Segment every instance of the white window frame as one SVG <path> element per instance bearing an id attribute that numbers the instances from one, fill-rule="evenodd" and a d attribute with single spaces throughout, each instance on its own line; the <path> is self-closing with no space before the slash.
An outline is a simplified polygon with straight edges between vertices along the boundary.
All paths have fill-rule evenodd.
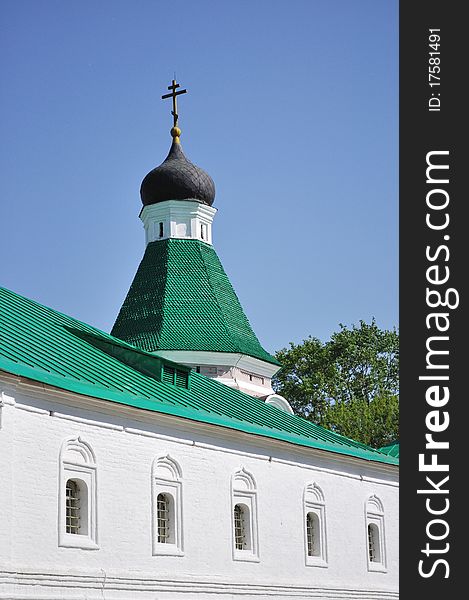
<path id="1" fill-rule="evenodd" d="M 169 237 L 169 229 L 170 225 L 166 219 L 157 219 L 152 225 L 152 230 L 153 236 L 152 234 L 153 240 L 151 241 L 156 241 L 165 239 Z M 163 234 L 164 235 L 160 236 L 160 222 L 163 226 Z"/>
<path id="2" fill-rule="evenodd" d="M 97 498 L 97 469 L 95 455 L 90 445 L 79 436 L 66 439 L 62 444 L 59 457 L 59 486 L 58 509 L 58 547 L 77 548 L 87 550 L 99 550 L 98 539 Z M 83 520 L 83 534 L 71 533 L 66 532 L 66 484 L 69 479 L 77 480 L 80 488 L 80 494 L 86 493 L 86 514 L 81 513 L 79 518 Z"/>
<path id="3" fill-rule="evenodd" d="M 325 500 L 323 492 L 316 482 L 307 485 L 304 490 L 303 505 L 303 518 L 304 540 L 305 566 L 328 568 L 327 545 L 326 514 Z M 318 518 L 317 527 L 319 535 L 318 548 L 318 555 L 312 557 L 308 553 L 308 544 L 307 517 L 309 513 L 313 513 Z"/>
<path id="4" fill-rule="evenodd" d="M 208 242 L 208 224 L 203 222 L 200 222 L 200 239 L 206 242 Z"/>
<path id="5" fill-rule="evenodd" d="M 183 541 L 183 521 L 182 498 L 182 472 L 178 463 L 168 455 L 155 458 L 152 465 L 151 483 L 152 503 L 152 555 L 178 556 L 184 556 Z M 158 521 L 157 498 L 160 493 L 171 496 L 172 500 L 172 511 L 170 523 L 172 542 L 158 542 Z"/>
<path id="6" fill-rule="evenodd" d="M 258 526 L 257 491 L 254 476 L 242 468 L 233 475 L 231 485 L 231 494 L 232 500 L 230 518 L 230 524 L 232 535 L 232 558 L 237 561 L 260 562 L 259 551 Z M 234 509 L 237 504 L 246 505 L 248 513 L 248 523 L 244 523 L 250 547 L 243 549 L 236 548 L 234 520 Z"/>
<path id="7" fill-rule="evenodd" d="M 385 534 L 384 511 L 383 505 L 381 501 L 376 495 L 371 495 L 365 503 L 365 517 L 366 551 L 368 571 L 373 572 L 387 572 L 386 546 L 385 541 Z M 375 525 L 378 533 L 379 555 L 379 561 L 371 561 L 370 558 L 369 548 L 368 527 L 370 525 Z"/>

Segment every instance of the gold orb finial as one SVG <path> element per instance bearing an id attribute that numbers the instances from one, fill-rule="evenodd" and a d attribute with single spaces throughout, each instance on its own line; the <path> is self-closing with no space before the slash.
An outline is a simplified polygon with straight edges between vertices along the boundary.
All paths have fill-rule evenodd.
<path id="1" fill-rule="evenodd" d="M 180 142 L 179 138 L 181 134 L 181 130 L 179 127 L 175 126 L 173 126 L 170 131 L 171 136 L 173 137 L 173 141 L 176 143 L 178 143 Z"/>

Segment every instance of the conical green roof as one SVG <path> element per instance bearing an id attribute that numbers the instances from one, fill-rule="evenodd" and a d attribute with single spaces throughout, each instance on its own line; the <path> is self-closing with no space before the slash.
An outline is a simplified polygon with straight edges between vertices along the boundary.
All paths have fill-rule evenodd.
<path id="1" fill-rule="evenodd" d="M 391 465 L 398 465 L 398 459 L 327 430 L 301 417 L 289 414 L 265 402 L 191 370 L 187 387 L 160 377 L 162 363 L 177 365 L 133 347 L 88 325 L 0 287 L 0 373 L 5 372 L 63 390 L 155 413 L 170 415 L 184 419 L 285 442 L 306 448 L 312 448 Z"/>
<path id="2" fill-rule="evenodd" d="M 150 352 L 158 350 L 184 350 L 241 353 L 275 364 L 279 364 L 261 345 L 253 331 L 230 282 L 213 247 L 198 240 L 168 239 L 149 243 L 126 298 L 111 332 L 114 336 Z"/>

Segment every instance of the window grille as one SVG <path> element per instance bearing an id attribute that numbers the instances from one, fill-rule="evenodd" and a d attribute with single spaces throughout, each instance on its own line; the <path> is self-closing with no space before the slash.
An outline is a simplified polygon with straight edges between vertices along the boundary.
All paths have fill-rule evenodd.
<path id="1" fill-rule="evenodd" d="M 79 534 L 80 526 L 80 489 L 76 481 L 72 480 L 68 480 L 66 484 L 66 533 Z"/>
<path id="2" fill-rule="evenodd" d="M 170 502 L 168 496 L 165 494 L 159 494 L 157 497 L 157 521 L 158 539 L 158 543 L 168 543 L 170 536 Z"/>
<path id="3" fill-rule="evenodd" d="M 306 518 L 307 536 L 307 548 L 308 556 L 314 556 L 315 544 L 315 524 L 313 515 L 310 513 L 308 513 Z"/>
<path id="4" fill-rule="evenodd" d="M 368 544 L 369 556 L 370 562 L 379 562 L 379 551 L 377 547 L 378 537 L 378 533 L 376 527 L 370 524 L 368 527 Z"/>
<path id="5" fill-rule="evenodd" d="M 244 511 L 241 505 L 237 504 L 234 508 L 234 524 L 235 546 L 236 550 L 242 550 L 246 548 L 245 522 L 244 519 Z"/>

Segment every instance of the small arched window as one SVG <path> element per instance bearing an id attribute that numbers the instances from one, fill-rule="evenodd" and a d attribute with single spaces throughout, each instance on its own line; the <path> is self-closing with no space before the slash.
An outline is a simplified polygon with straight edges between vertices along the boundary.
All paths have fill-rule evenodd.
<path id="1" fill-rule="evenodd" d="M 368 544 L 369 558 L 370 562 L 380 563 L 380 551 L 379 536 L 379 532 L 378 528 L 376 524 L 368 524 Z"/>
<path id="2" fill-rule="evenodd" d="M 59 528 L 59 546 L 89 549 L 98 549 L 97 540 L 97 507 L 96 458 L 90 445 L 78 436 L 65 440 L 60 451 L 59 512 L 58 516 Z"/>
<path id="3" fill-rule="evenodd" d="M 208 241 L 208 229 L 207 224 L 203 223 L 200 226 L 200 238 L 205 241 Z"/>
<path id="4" fill-rule="evenodd" d="M 247 506 L 242 504 L 236 504 L 234 508 L 234 532 L 235 548 L 238 550 L 250 550 L 250 527 L 249 510 Z"/>
<path id="5" fill-rule="evenodd" d="M 306 486 L 303 499 L 304 507 L 305 561 L 307 566 L 312 566 L 327 567 L 326 527 L 325 499 L 321 488 L 314 482 Z"/>
<path id="6" fill-rule="evenodd" d="M 172 514 L 172 508 L 174 504 L 171 494 L 165 493 L 160 493 L 157 497 L 157 529 L 158 543 L 171 543 L 174 538 L 174 519 Z"/>
<path id="7" fill-rule="evenodd" d="M 79 482 L 73 479 L 69 479 L 66 483 L 66 496 L 65 500 L 66 506 L 66 532 L 72 534 L 83 534 L 82 525 L 82 506 L 83 500 L 82 495 L 83 490 L 84 482 Z M 86 513 L 83 520 L 86 522 Z"/>
<path id="8" fill-rule="evenodd" d="M 232 520 L 233 556 L 234 560 L 253 561 L 259 561 L 258 548 L 257 502 L 257 492 L 254 477 L 243 468 L 234 474 L 232 481 Z"/>
<path id="9" fill-rule="evenodd" d="M 317 514 L 312 512 L 308 512 L 306 518 L 307 540 L 307 554 L 311 557 L 315 556 L 319 556 L 320 544 L 320 536 L 319 519 Z"/>
<path id="10" fill-rule="evenodd" d="M 168 555 L 183 556 L 182 522 L 182 473 L 178 463 L 168 455 L 155 459 L 152 468 L 152 541 L 154 555 Z"/>
<path id="11" fill-rule="evenodd" d="M 367 550 L 367 555 L 368 569 L 371 571 L 386 571 L 385 541 L 384 536 L 385 532 L 384 527 L 384 510 L 382 502 L 377 496 L 373 495 L 368 498 L 365 507 L 366 518 Z"/>

